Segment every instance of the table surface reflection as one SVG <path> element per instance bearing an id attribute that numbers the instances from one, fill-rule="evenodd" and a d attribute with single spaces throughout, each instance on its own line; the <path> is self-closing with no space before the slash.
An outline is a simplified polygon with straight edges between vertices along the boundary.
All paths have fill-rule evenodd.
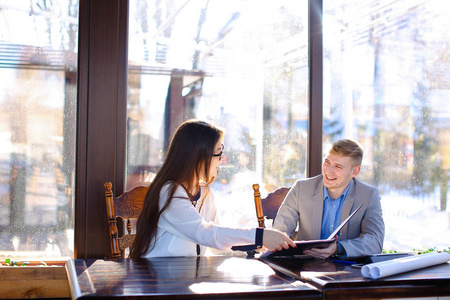
<path id="1" fill-rule="evenodd" d="M 264 259 L 263 261 L 274 269 L 291 277 L 310 284 L 318 289 L 322 292 L 323 299 L 370 299 L 393 298 L 420 297 L 429 297 L 450 296 L 450 263 L 446 263 L 399 274 L 378 279 L 372 279 L 363 277 L 361 273 L 361 269 L 352 267 L 348 265 L 340 263 L 336 263 L 330 260 L 316 260 L 296 258 L 286 258 L 280 258 Z"/>
<path id="2" fill-rule="evenodd" d="M 316 299 L 321 298 L 321 293 L 316 289 L 300 281 L 276 272 L 266 264 L 258 260 L 238 257 L 214 256 L 210 257 L 183 257 L 140 259 L 77 259 L 69 260 L 66 264 L 72 298 L 123 297 L 130 299 L 144 297 L 171 298 L 231 299 L 256 298 L 260 299 L 291 298 Z"/>

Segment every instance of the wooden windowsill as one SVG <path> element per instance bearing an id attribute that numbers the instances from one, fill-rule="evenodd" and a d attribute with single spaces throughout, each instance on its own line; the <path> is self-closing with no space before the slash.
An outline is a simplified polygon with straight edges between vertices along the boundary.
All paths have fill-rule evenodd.
<path id="1" fill-rule="evenodd" d="M 70 298 L 70 291 L 65 266 L 65 262 L 57 261 L 59 262 L 46 262 L 48 266 L 36 266 L 41 262 L 34 262 L 37 264 L 33 265 L 31 261 L 29 266 L 4 266 L 0 267 L 0 295 L 4 298 L 14 299 L 31 298 Z"/>
<path id="2" fill-rule="evenodd" d="M 65 260 L 59 261 L 50 261 L 44 260 L 46 261 L 30 261 L 20 260 L 18 266 L 6 266 L 3 260 L 1 262 L 3 266 L 2 267 L 44 267 L 46 266 L 42 263 L 44 262 L 45 263 L 47 267 L 53 266 L 57 266 L 64 267 L 66 263 L 66 261 Z M 29 264 L 22 266 L 21 266 L 21 262 L 22 264 L 23 262 L 27 262 Z"/>

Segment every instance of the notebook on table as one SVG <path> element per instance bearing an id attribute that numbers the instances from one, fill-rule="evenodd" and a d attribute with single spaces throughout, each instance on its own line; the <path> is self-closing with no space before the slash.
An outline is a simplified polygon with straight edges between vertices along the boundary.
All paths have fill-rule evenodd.
<path id="1" fill-rule="evenodd" d="M 329 246 L 329 244 L 333 243 L 337 239 L 335 237 L 339 232 L 348 222 L 356 213 L 362 206 L 362 204 L 356 208 L 356 210 L 351 213 L 330 235 L 327 239 L 314 240 L 300 241 L 295 241 L 297 248 L 289 247 L 288 249 L 284 249 L 277 251 L 273 252 L 271 251 L 267 251 L 261 254 L 260 258 L 282 256 L 286 256 L 303 255 L 303 250 L 308 250 L 312 248 L 325 248 Z"/>

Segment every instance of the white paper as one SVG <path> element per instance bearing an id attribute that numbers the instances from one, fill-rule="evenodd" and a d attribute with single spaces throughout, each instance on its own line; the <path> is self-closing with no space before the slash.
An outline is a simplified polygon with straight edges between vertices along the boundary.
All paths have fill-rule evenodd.
<path id="1" fill-rule="evenodd" d="M 371 278 L 375 279 L 410 271 L 422 268 L 444 263 L 450 261 L 450 253 L 444 252 L 440 253 L 434 252 L 429 253 L 421 254 L 386 261 L 364 265 L 361 270 L 362 276 Z"/>

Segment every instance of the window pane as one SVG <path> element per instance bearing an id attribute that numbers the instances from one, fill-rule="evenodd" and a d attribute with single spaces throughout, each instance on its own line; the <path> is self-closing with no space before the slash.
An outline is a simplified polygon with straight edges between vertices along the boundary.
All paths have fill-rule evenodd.
<path id="1" fill-rule="evenodd" d="M 76 57 L 78 22 L 78 1 L 23 1 L 3 1 L 0 6 L 0 191 L 0 260 L 7 258 L 14 260 L 50 260 L 67 259 L 73 257 L 73 208 L 75 141 L 76 127 Z"/>
<path id="2" fill-rule="evenodd" d="M 174 128 L 168 127 L 169 123 L 177 125 L 190 118 L 197 118 L 225 128 L 225 155 L 219 176 L 213 185 L 219 207 L 229 225 L 257 225 L 252 185 L 259 182 L 262 194 L 279 186 L 290 186 L 294 180 L 306 176 L 306 165 L 308 110 L 307 1 L 288 0 L 208 1 L 156 1 L 130 0 L 128 130 L 128 171 L 127 190 L 138 184 L 147 184 L 162 163 L 170 134 Z"/>
<path id="3" fill-rule="evenodd" d="M 386 229 L 384 249 L 403 251 L 435 247 L 439 250 L 449 247 L 450 225 L 448 200 L 449 196 L 448 185 L 450 165 L 450 68 L 450 32 L 446 29 L 450 24 L 450 5 L 438 0 L 424 1 L 372 1 L 368 2 L 324 0 L 324 143 L 345 137 L 359 140 L 365 151 L 362 172 L 357 177 L 380 188 Z"/>

